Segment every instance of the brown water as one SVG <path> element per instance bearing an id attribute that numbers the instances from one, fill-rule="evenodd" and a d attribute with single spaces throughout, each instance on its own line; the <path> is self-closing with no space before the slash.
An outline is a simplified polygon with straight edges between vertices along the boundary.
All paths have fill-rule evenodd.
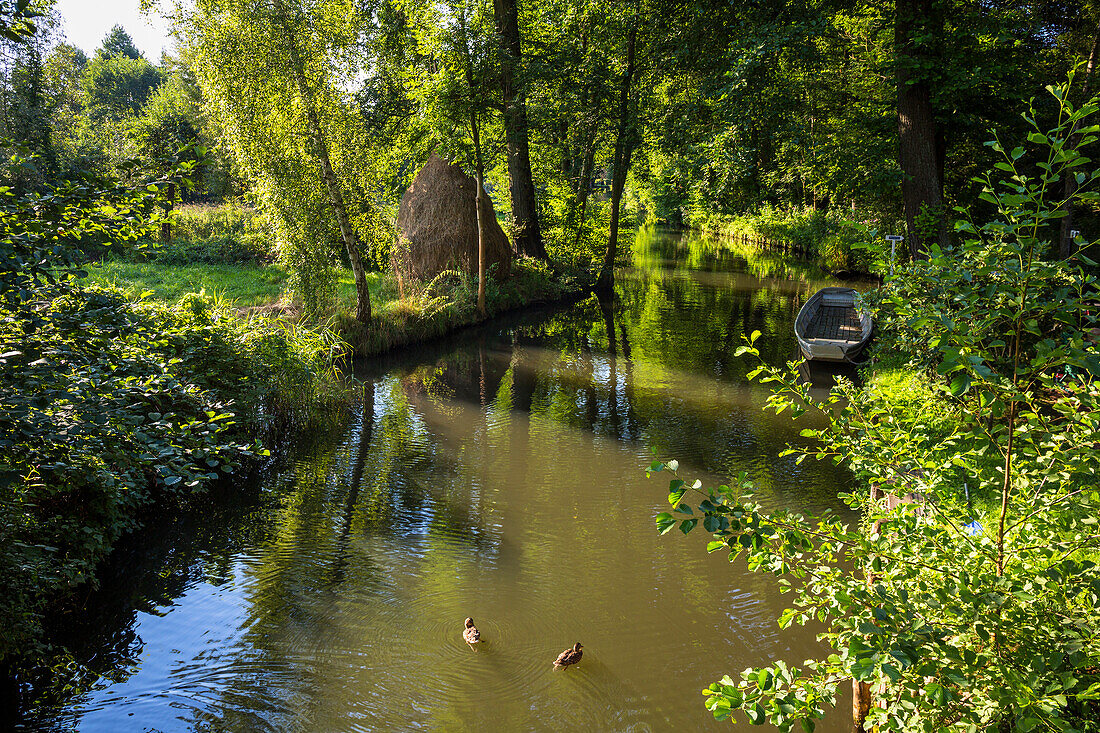
<path id="1" fill-rule="evenodd" d="M 527 316 L 362 367 L 359 406 L 287 441 L 277 462 L 229 497 L 216 496 L 196 515 L 165 523 L 121 551 L 88 615 L 74 628 L 88 649 L 86 662 L 110 676 L 43 723 L 43 728 L 89 731 L 145 730 L 290 731 L 412 730 L 479 731 L 729 729 L 711 719 L 699 690 L 724 675 L 779 658 L 798 663 L 820 651 L 811 631 L 778 629 L 775 620 L 784 603 L 773 581 L 705 552 L 705 533 L 656 535 L 653 516 L 665 508 L 666 478 L 645 479 L 650 447 L 679 460 L 682 474 L 714 481 L 745 469 L 759 482 L 764 503 L 807 511 L 844 510 L 836 496 L 848 478 L 831 466 L 777 456 L 802 426 L 761 411 L 767 393 L 744 379 L 750 364 L 732 356 L 742 334 L 759 328 L 767 360 L 781 363 L 795 354 L 791 324 L 801 302 L 822 284 L 769 259 L 745 261 L 702 241 L 649 231 L 639 234 L 633 267 L 620 271 L 616 302 L 587 301 L 565 310 Z M 551 669 L 555 655 L 578 640 L 585 646 L 582 663 L 564 672 Z M 460 638 L 465 616 L 474 617 L 484 642 L 473 651 Z M 842 730 L 842 714 L 818 730 Z"/>

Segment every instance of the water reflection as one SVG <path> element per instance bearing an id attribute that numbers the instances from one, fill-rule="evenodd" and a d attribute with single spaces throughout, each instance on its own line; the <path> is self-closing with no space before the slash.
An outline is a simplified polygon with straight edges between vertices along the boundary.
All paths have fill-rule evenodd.
<path id="1" fill-rule="evenodd" d="M 767 394 L 744 379 L 750 365 L 732 356 L 744 333 L 761 330 L 764 358 L 783 363 L 796 351 L 790 324 L 802 300 L 818 286 L 798 265 L 780 273 L 775 261 L 751 262 L 700 240 L 642 231 L 614 298 L 592 299 L 568 309 L 526 316 L 363 366 L 356 376 L 359 408 L 288 444 L 287 457 L 254 481 L 244 511 L 201 513 L 152 560 L 153 567 L 180 551 L 190 569 L 158 592 L 110 586 L 131 605 L 89 649 L 108 646 L 118 683 L 105 682 L 46 723 L 46 728 L 189 730 L 642 730 L 723 728 L 709 719 L 697 691 L 722 675 L 778 657 L 799 663 L 817 647 L 811 634 L 779 633 L 774 620 L 783 603 L 773 583 L 704 553 L 702 537 L 656 536 L 652 517 L 664 504 L 661 482 L 643 478 L 650 447 L 679 458 L 686 474 L 717 482 L 743 469 L 760 481 L 763 502 L 811 511 L 839 507 L 835 495 L 845 479 L 832 466 L 777 457 L 802 427 L 760 411 Z M 551 670 L 556 654 L 579 639 L 586 646 L 583 663 L 567 673 Z M 475 617 L 485 642 L 472 652 L 460 636 L 464 617 Z"/>

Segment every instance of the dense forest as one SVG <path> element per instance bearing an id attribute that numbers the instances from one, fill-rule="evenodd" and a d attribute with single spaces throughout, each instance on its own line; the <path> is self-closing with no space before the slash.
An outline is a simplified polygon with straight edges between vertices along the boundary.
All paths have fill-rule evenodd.
<path id="1" fill-rule="evenodd" d="M 973 178 L 996 160 L 985 143 L 993 130 L 1008 140 L 1025 133 L 1025 100 L 1039 98 L 1039 118 L 1056 114 L 1043 90 L 1081 64 L 1069 96 L 1087 100 L 1097 55 L 1097 11 L 1088 3 L 799 3 L 783 6 L 730 3 L 487 3 L 333 2 L 161 4 L 178 36 L 178 55 L 146 60 L 119 26 L 90 57 L 64 41 L 48 13 L 30 41 L 5 41 L 2 100 L 4 136 L 24 143 L 36 162 L 14 182 L 20 191 L 81 175 L 156 176 L 181 149 L 206 151 L 200 181 L 189 189 L 166 188 L 162 203 L 218 202 L 243 196 L 261 209 L 307 301 L 324 297 L 336 256 L 352 267 L 387 268 L 398 199 L 432 149 L 441 151 L 483 177 L 519 254 L 605 263 L 622 217 L 718 230 L 766 210 L 779 232 L 786 217 L 828 220 L 833 234 L 847 221 L 905 234 L 914 253 L 949 236 L 945 212 L 974 196 Z M 1066 217 L 1062 240 L 1076 226 Z"/>
<path id="2" fill-rule="evenodd" d="M 646 269 L 646 224 L 710 233 L 730 248 L 778 245 L 806 255 L 826 272 L 886 278 L 886 287 L 867 296 L 883 333 L 875 367 L 903 372 L 903 388 L 845 383 L 824 402 L 780 366 L 777 350 L 748 375 L 776 388 L 770 408 L 820 414 L 804 454 L 846 465 L 861 484 L 902 493 L 917 480 L 945 519 L 866 513 L 863 527 L 767 510 L 753 503 L 750 478 L 706 490 L 697 514 L 684 502 L 688 479 L 674 478 L 659 529 L 704 527 L 716 537 L 707 549 L 748 557 L 750 569 L 795 577 L 805 589 L 780 623 L 832 622 L 824 638 L 839 653 L 800 673 L 780 663 L 711 686 L 706 703 L 719 720 L 741 710 L 754 722 L 809 728 L 851 679 L 867 718 L 884 729 L 1093 730 L 1100 683 L 1096 670 L 1094 483 L 1096 264 L 1086 256 L 1100 224 L 1095 171 L 1100 5 L 1092 0 L 942 0 L 757 2 L 590 0 L 147 0 L 142 6 L 170 20 L 175 50 L 148 59 L 119 24 L 89 53 L 68 42 L 51 0 L 0 0 L 0 450 L 0 708 L 21 711 L 58 704 L 96 679 L 65 644 L 63 629 L 97 585 L 98 567 L 156 508 L 188 508 L 201 492 L 268 459 L 270 443 L 321 418 L 301 406 L 322 405 L 345 421 L 352 402 L 341 371 L 350 361 L 434 337 L 522 306 L 600 293 L 598 332 L 630 362 L 626 327 L 616 336 L 613 313 L 625 303 L 660 323 L 659 277 L 635 303 L 614 288 L 624 262 Z M 415 279 L 397 270 L 408 253 L 399 211 L 435 155 L 468 181 L 478 261 Z M 720 341 L 722 362 L 761 355 L 750 306 L 714 297 L 701 353 Z M 484 247 L 491 225 L 506 233 L 511 270 L 487 267 Z M 746 271 L 763 279 L 803 270 L 746 254 Z M 982 521 L 988 532 L 962 551 L 951 544 L 966 520 Z M 795 303 L 769 296 L 753 307 L 779 323 Z M 675 336 L 660 332 L 662 359 L 675 361 Z M 905 236 L 894 263 L 883 234 Z M 678 462 L 658 459 L 650 472 L 677 471 Z M 995 623 L 981 614 L 1004 601 Z M 880 519 L 902 528 L 879 535 Z M 707 261 L 697 240 L 690 257 Z"/>

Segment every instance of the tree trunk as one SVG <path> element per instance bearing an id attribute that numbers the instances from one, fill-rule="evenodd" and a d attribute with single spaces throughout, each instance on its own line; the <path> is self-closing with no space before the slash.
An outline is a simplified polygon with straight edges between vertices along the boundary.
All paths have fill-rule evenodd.
<path id="1" fill-rule="evenodd" d="M 635 52 L 638 21 L 636 16 L 629 30 L 627 50 L 627 65 L 623 77 L 620 91 L 619 120 L 613 164 L 610 230 L 603 263 L 595 288 L 601 290 L 609 290 L 613 287 L 614 273 L 614 265 L 617 254 L 617 244 L 620 203 L 633 149 L 633 131 L 630 116 L 630 96 L 635 70 Z"/>
<path id="2" fill-rule="evenodd" d="M 305 68 L 293 35 L 286 23 L 286 16 L 282 0 L 276 0 L 274 7 L 283 17 L 285 38 L 291 63 L 291 69 L 306 113 L 310 136 L 313 140 L 320 165 L 322 178 L 353 270 L 357 296 L 356 309 L 356 320 L 364 324 L 369 323 L 371 316 L 370 296 L 356 233 L 350 221 L 339 183 L 332 167 L 328 147 L 308 82 L 305 76 Z"/>
<path id="3" fill-rule="evenodd" d="M 579 205 L 574 243 L 574 250 L 579 246 L 585 220 L 586 208 L 590 190 L 595 151 L 595 129 L 589 140 L 582 166 L 576 195 Z"/>
<path id="4" fill-rule="evenodd" d="M 569 214 L 570 223 L 575 222 L 574 248 L 579 247 L 584 225 L 587 202 L 590 191 L 593 165 L 599 130 L 600 116 L 591 111 L 591 94 L 590 83 L 586 80 L 581 93 L 581 109 L 585 110 L 582 119 L 583 123 L 579 125 L 583 139 L 584 153 L 582 157 L 581 168 Z M 582 34 L 581 48 L 583 57 L 587 59 L 588 45 L 588 34 L 586 29 Z"/>
<path id="5" fill-rule="evenodd" d="M 902 174 L 901 188 L 910 252 L 914 258 L 926 257 L 930 241 L 947 244 L 947 230 L 944 222 L 942 164 L 931 99 L 931 90 L 922 68 L 937 61 L 928 48 L 928 38 L 936 39 L 943 35 L 942 16 L 934 13 L 934 0 L 897 0 L 895 31 L 897 98 L 899 133 L 899 163 Z M 918 219 L 923 214 L 935 232 L 928 237 L 928 225 L 919 226 Z"/>
<path id="6" fill-rule="evenodd" d="M 1071 234 L 1075 227 L 1074 221 L 1076 207 L 1072 200 L 1077 190 L 1077 184 L 1071 172 L 1067 171 L 1065 176 L 1063 193 L 1065 216 L 1061 218 L 1059 256 L 1063 259 L 1070 257 L 1076 249 Z M 1082 91 L 1079 98 L 1081 104 L 1086 104 L 1089 98 L 1091 82 L 1100 49 L 1100 22 L 1098 22 L 1086 67 L 1082 87 Z M 1076 132 L 1070 136 L 1066 148 L 1073 148 L 1080 144 L 1081 134 Z"/>
<path id="7" fill-rule="evenodd" d="M 525 95 L 515 79 L 516 70 L 521 58 L 521 42 L 519 29 L 517 0 L 493 0 L 494 16 L 502 52 L 500 72 L 504 106 L 504 119 L 510 186 L 510 194 L 514 224 L 514 243 L 518 254 L 545 259 L 547 255 L 542 239 L 538 218 L 537 205 L 530 160 Z"/>
<path id="8" fill-rule="evenodd" d="M 167 245 L 171 242 L 172 226 L 170 216 L 173 210 L 176 191 L 176 183 L 170 183 L 166 185 L 165 202 L 164 206 L 166 217 L 160 227 L 160 240 L 163 245 Z"/>
<path id="9" fill-rule="evenodd" d="M 485 291 L 486 272 L 485 263 L 486 258 L 485 249 L 487 223 L 486 216 L 483 163 L 480 145 L 479 131 L 476 113 L 472 109 L 470 115 L 471 128 L 475 151 L 475 173 L 476 189 L 475 203 L 478 233 L 478 285 L 477 308 L 480 315 L 486 316 Z"/>

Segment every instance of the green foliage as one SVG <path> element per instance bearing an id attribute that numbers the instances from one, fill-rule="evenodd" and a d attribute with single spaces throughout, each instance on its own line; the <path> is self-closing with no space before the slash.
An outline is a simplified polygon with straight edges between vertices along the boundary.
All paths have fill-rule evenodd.
<path id="1" fill-rule="evenodd" d="M 147 246 L 128 254 L 128 259 L 137 262 L 151 262 L 166 265 L 187 265 L 191 264 L 232 265 L 240 264 L 269 265 L 278 257 L 273 241 L 273 235 L 264 217 L 254 209 L 232 204 L 224 204 L 219 206 L 188 205 L 174 209 L 171 216 L 173 238 L 170 242 Z"/>
<path id="2" fill-rule="evenodd" d="M 274 3 L 269 6 L 239 1 L 224 3 L 203 0 L 180 10 L 179 27 L 186 41 L 186 55 L 202 91 L 207 113 L 253 188 L 252 192 L 273 222 L 280 258 L 292 274 L 291 286 L 312 317 L 323 318 L 334 311 L 337 266 L 341 258 L 341 236 L 330 193 L 322 180 L 317 134 L 319 129 L 358 241 L 369 247 L 392 237 L 382 212 L 395 192 L 382 184 L 379 170 L 385 157 L 365 126 L 363 115 L 349 89 L 362 69 L 360 43 L 369 37 L 371 26 L 363 8 L 346 0 L 316 0 L 306 3 Z"/>
<path id="3" fill-rule="evenodd" d="M 802 431 L 817 447 L 788 451 L 845 464 L 874 491 L 844 497 L 864 518 L 864 527 L 850 527 L 835 516 L 812 517 L 764 509 L 752 500 L 752 481 L 743 473 L 733 485 L 707 488 L 675 478 L 670 485 L 670 511 L 657 516 L 658 529 L 689 532 L 699 523 L 715 537 L 707 549 L 745 560 L 751 570 L 774 574 L 781 589 L 794 595 L 779 625 L 818 623 L 832 652 L 797 669 L 778 664 L 723 679 L 706 690 L 708 708 L 721 720 L 740 710 L 754 722 L 810 729 L 849 678 L 868 683 L 883 707 L 872 706 L 867 722 L 881 730 L 1029 730 L 1094 731 L 1100 729 L 1100 568 L 1091 559 L 1099 549 L 1100 461 L 1100 351 L 1086 336 L 1097 320 L 1088 305 L 1097 298 L 1097 282 L 1076 263 L 1046 260 L 1063 176 L 1079 174 L 1086 162 L 1068 133 L 1078 131 L 1081 146 L 1096 138 L 1095 101 L 1074 110 L 1062 86 L 1050 89 L 1063 111 L 1056 128 L 1043 134 L 1028 114 L 1040 173 L 1029 177 L 1017 165 L 1029 150 L 992 145 L 1003 157 L 1000 176 L 983 176 L 981 196 L 997 213 L 980 226 L 969 217 L 956 223 L 963 243 L 903 269 L 887 287 L 879 313 L 896 329 L 917 329 L 930 368 L 925 401 L 897 394 L 902 384 L 885 377 L 864 391 L 845 381 L 820 403 L 793 370 L 761 365 L 751 376 L 775 386 L 768 406 L 796 417 L 815 411 L 827 427 Z M 966 490 L 990 500 L 979 531 L 975 532 Z M 755 333 L 738 352 L 759 356 Z M 1082 172 L 1079 177 L 1085 191 L 1100 175 Z M 694 507 L 685 498 L 690 489 L 704 498 Z M 650 472 L 678 468 L 657 461 Z M 888 500 L 909 495 L 912 503 Z"/>
<path id="4" fill-rule="evenodd" d="M 276 323 L 241 321 L 206 295 L 190 294 L 171 307 L 150 301 L 131 302 L 118 290 L 95 288 L 79 289 L 65 283 L 35 289 L 36 300 L 5 305 L 0 330 L 4 367 L 0 375 L 0 443 L 3 447 L 0 474 L 4 499 L 0 506 L 0 531 L 6 538 L 0 559 L 5 585 L 0 658 L 35 654 L 45 604 L 63 599 L 94 578 L 94 569 L 121 534 L 137 526 L 141 509 L 151 504 L 187 500 L 194 492 L 264 450 L 242 435 L 242 427 L 260 414 L 268 400 L 326 373 L 330 344 L 300 332 L 292 338 Z"/>
<path id="5" fill-rule="evenodd" d="M 831 270 L 854 269 L 869 271 L 871 263 L 858 244 L 867 237 L 865 226 L 851 220 L 841 211 L 817 209 L 779 209 L 769 206 L 765 206 L 751 213 L 730 217 L 709 216 L 699 221 L 693 219 L 692 224 L 721 236 L 759 240 L 761 248 L 775 244 L 794 247 L 817 258 L 822 265 Z"/>
<path id="6" fill-rule="evenodd" d="M 142 58 L 131 58 L 127 56 L 94 57 L 85 67 L 82 81 L 84 90 L 86 108 L 92 125 L 106 122 L 119 123 L 138 115 L 155 89 L 162 82 L 162 75 L 151 63 Z"/>
<path id="7" fill-rule="evenodd" d="M 181 149 L 199 144 L 199 132 L 195 126 L 196 115 L 182 79 L 178 75 L 170 77 L 154 89 L 144 101 L 139 110 L 140 114 L 131 124 L 129 134 L 141 156 L 152 161 L 168 160 Z"/>
<path id="8" fill-rule="evenodd" d="M 137 242 L 157 226 L 158 198 L 164 183 L 183 184 L 195 161 L 184 161 L 157 182 L 130 186 L 115 180 L 59 182 L 38 193 L 18 193 L 0 187 L 0 411 L 0 660 L 19 677 L 42 662 L 51 642 L 43 637 L 42 618 L 48 606 L 71 601 L 84 585 L 94 582 L 94 570 L 121 534 L 138 526 L 142 509 L 181 500 L 264 451 L 242 432 L 255 426 L 253 420 L 287 404 L 286 395 L 303 393 L 327 375 L 338 345 L 334 338 L 276 322 L 242 321 L 208 296 L 189 293 L 173 307 L 144 300 L 132 303 L 120 291 L 74 285 L 88 240 L 110 245 Z M 32 163 L 18 154 L 8 163 L 11 171 Z"/>
<path id="9" fill-rule="evenodd" d="M 82 243 L 94 241 L 108 246 L 130 244 L 147 235 L 159 224 L 158 201 L 161 187 L 173 183 L 186 184 L 185 173 L 195 168 L 195 161 L 184 161 L 164 179 L 129 186 L 116 180 L 68 180 L 48 186 L 43 193 L 26 193 L 19 195 L 8 186 L 0 186 L 0 273 L 0 300 L 25 301 L 32 297 L 34 286 L 45 280 L 52 280 L 57 273 L 72 271 L 81 259 Z M 33 166 L 33 160 L 18 150 L 5 164 L 5 178 L 9 180 L 21 169 Z"/>
<path id="10" fill-rule="evenodd" d="M 11 42 L 20 43 L 33 36 L 36 30 L 36 19 L 43 15 L 31 0 L 16 0 L 12 2 L 4 2 L 0 7 L 0 35 L 6 40 Z"/>

